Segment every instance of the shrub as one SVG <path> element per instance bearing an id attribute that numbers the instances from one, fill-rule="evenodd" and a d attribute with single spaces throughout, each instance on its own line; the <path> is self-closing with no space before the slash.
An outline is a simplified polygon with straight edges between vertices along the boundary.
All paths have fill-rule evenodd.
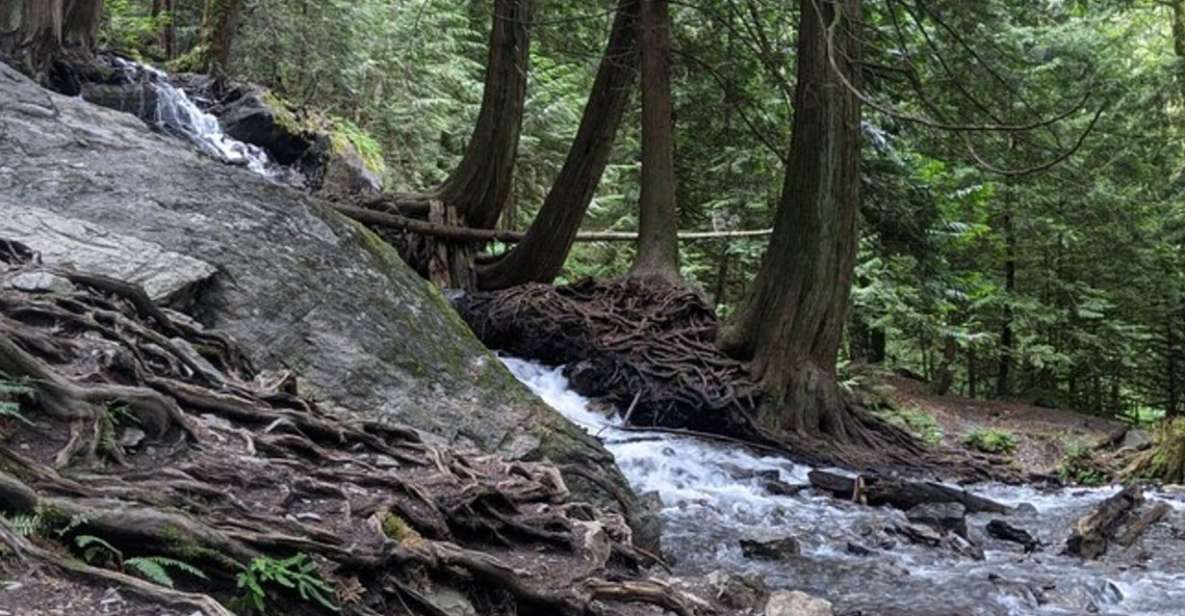
<path id="1" fill-rule="evenodd" d="M 1018 444 L 1017 439 L 1010 431 L 994 428 L 977 428 L 970 432 L 963 440 L 964 445 L 971 448 L 985 453 L 1006 455 L 1014 452 Z"/>

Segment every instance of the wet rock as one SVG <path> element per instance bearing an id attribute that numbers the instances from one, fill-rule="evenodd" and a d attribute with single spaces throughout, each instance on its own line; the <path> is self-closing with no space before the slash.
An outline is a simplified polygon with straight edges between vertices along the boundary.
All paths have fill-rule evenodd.
<path id="1" fill-rule="evenodd" d="M 145 431 L 132 427 L 124 430 L 120 438 L 119 443 L 123 448 L 136 448 L 146 437 Z"/>
<path id="2" fill-rule="evenodd" d="M 986 525 L 986 532 L 991 536 L 999 540 L 1017 543 L 1023 546 L 1026 553 L 1031 553 L 1040 547 L 1041 542 L 1034 537 L 1026 530 L 1010 525 L 1006 521 L 998 519 L 993 519 Z"/>
<path id="3" fill-rule="evenodd" d="M 825 600 L 811 596 L 799 591 L 778 591 L 771 594 L 764 612 L 765 616 L 834 616 L 833 608 L 831 603 Z"/>
<path id="4" fill-rule="evenodd" d="M 851 542 L 847 542 L 845 548 L 847 553 L 858 556 L 870 556 L 875 554 L 874 550 L 857 543 Z"/>
<path id="5" fill-rule="evenodd" d="M 812 487 L 808 484 L 792 484 L 776 479 L 762 481 L 762 486 L 767 493 L 776 496 L 794 496 Z"/>
<path id="6" fill-rule="evenodd" d="M 738 610 L 746 610 L 758 607 L 768 599 L 770 593 L 763 580 L 760 576 L 752 576 L 740 575 L 721 570 L 717 570 L 708 574 L 706 578 L 715 598 L 724 606 Z"/>
<path id="7" fill-rule="evenodd" d="M 72 262 L 81 269 L 141 283 L 155 299 L 189 295 L 190 313 L 206 326 L 221 329 L 251 350 L 253 363 L 262 369 L 293 371 L 306 391 L 329 404 L 357 410 L 357 419 L 405 423 L 441 442 L 493 451 L 513 459 L 547 460 L 574 468 L 564 474 L 568 487 L 581 498 L 617 510 L 618 495 L 633 505 L 634 496 L 608 453 L 596 440 L 558 414 L 521 385 L 452 312 L 439 292 L 410 270 L 391 247 L 363 227 L 338 215 L 316 198 L 270 181 L 243 168 L 222 164 L 197 152 L 184 141 L 153 132 L 138 118 L 44 90 L 5 64 L 0 68 L 0 236 L 30 244 L 50 266 Z M 14 106 L 47 100 L 57 112 L 50 118 L 16 114 Z"/>
<path id="8" fill-rule="evenodd" d="M 222 100 L 220 109 L 216 110 L 223 130 L 227 135 L 237 140 L 265 148 L 279 164 L 290 165 L 297 163 L 313 146 L 313 137 L 296 129 L 294 122 L 286 116 L 292 115 L 288 109 L 275 108 L 264 89 L 246 84 L 236 84 Z"/>
<path id="9" fill-rule="evenodd" d="M 739 542 L 743 555 L 748 559 L 775 561 L 784 561 L 801 554 L 801 548 L 797 539 L 793 537 L 785 537 L 769 540 L 753 540 L 743 539 Z"/>
<path id="10" fill-rule="evenodd" d="M 905 515 L 910 522 L 922 524 L 948 532 L 952 532 L 963 537 L 967 536 L 966 509 L 961 503 L 946 502 L 948 503 L 930 503 L 918 505 L 908 510 Z"/>

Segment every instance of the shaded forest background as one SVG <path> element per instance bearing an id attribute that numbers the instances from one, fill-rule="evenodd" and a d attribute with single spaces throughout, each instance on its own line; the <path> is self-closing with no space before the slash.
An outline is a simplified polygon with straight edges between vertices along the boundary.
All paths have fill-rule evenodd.
<path id="1" fill-rule="evenodd" d="M 867 104 L 862 129 L 864 198 L 852 314 L 846 330 L 841 375 L 859 380 L 858 364 L 921 374 L 938 389 L 973 397 L 1009 397 L 1145 421 L 1185 412 L 1185 4 L 1177 0 L 987 0 L 925 3 L 867 3 L 864 33 Z M 481 104 L 493 3 L 444 0 L 243 0 L 225 74 L 262 84 L 293 106 L 322 111 L 380 158 L 388 189 L 407 192 L 441 184 L 460 161 Z M 672 2 L 676 186 L 682 231 L 770 228 L 781 192 L 793 97 L 798 10 L 773 0 Z M 498 226 L 521 231 L 529 225 L 563 163 L 592 85 L 614 14 L 614 2 L 536 0 L 532 24 L 527 96 L 511 201 Z M 100 43 L 146 61 L 182 67 L 200 37 L 204 6 L 169 0 L 107 0 Z M 758 269 L 766 241 L 683 242 L 680 266 L 687 281 L 704 289 L 721 315 L 731 314 Z M 640 97 L 634 96 L 583 228 L 635 231 L 641 154 Z M 580 243 L 572 250 L 561 281 L 622 275 L 634 260 L 631 243 Z M 986 125 L 1019 126 L 1052 116 L 1060 121 L 1022 131 L 976 130 Z M 1107 109 L 1090 131 L 1092 113 L 1060 114 L 1085 107 Z M 1075 155 L 1047 169 L 1046 164 L 1069 150 Z"/>

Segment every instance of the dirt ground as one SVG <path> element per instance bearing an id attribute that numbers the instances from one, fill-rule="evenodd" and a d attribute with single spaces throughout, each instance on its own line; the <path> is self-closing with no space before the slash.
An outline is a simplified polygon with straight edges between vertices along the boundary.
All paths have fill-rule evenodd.
<path id="1" fill-rule="evenodd" d="M 1015 437 L 1018 446 L 1010 456 L 1023 471 L 1032 474 L 1054 474 L 1067 448 L 1077 444 L 1095 444 L 1124 427 L 1124 423 L 1063 409 L 1046 408 L 1015 401 L 971 399 L 955 395 L 939 396 L 931 393 L 929 383 L 895 375 L 880 378 L 873 387 L 878 395 L 888 398 L 900 409 L 917 409 L 934 418 L 941 435 L 941 443 L 946 446 L 966 448 L 964 442 L 968 434 L 977 429 L 994 429 L 1007 431 Z"/>

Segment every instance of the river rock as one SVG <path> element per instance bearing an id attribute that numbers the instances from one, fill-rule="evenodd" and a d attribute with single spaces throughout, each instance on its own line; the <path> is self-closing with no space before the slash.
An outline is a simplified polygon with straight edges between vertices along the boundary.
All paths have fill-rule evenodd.
<path id="1" fill-rule="evenodd" d="M 761 576 L 751 575 L 741 575 L 721 570 L 717 570 L 707 574 L 706 579 L 714 596 L 723 606 L 739 610 L 747 610 L 760 606 L 771 595 Z"/>
<path id="2" fill-rule="evenodd" d="M 1026 553 L 1033 552 L 1042 544 L 1026 530 L 1013 526 L 1005 521 L 998 519 L 993 519 L 986 525 L 986 532 L 991 536 L 999 540 L 1017 543 L 1023 546 Z"/>
<path id="3" fill-rule="evenodd" d="M 0 234 L 36 245 L 48 265 L 71 262 L 78 267 L 142 282 L 156 298 L 190 293 L 189 312 L 205 326 L 224 330 L 250 349 L 259 368 L 295 372 L 300 387 L 332 406 L 346 407 L 359 419 L 409 424 L 438 441 L 526 460 L 548 459 L 573 469 L 565 477 L 569 488 L 582 497 L 615 509 L 620 495 L 632 517 L 638 514 L 632 494 L 610 455 L 597 441 L 534 396 L 473 336 L 437 290 L 405 266 L 394 249 L 365 228 L 334 213 L 319 200 L 238 167 L 225 165 L 202 155 L 183 141 L 153 132 L 137 118 L 42 89 L 7 65 L 0 64 Z M 19 216 L 34 222 L 14 229 L 10 220 Z M 657 546 L 657 537 L 634 536 L 644 545 Z M 66 250 L 52 244 L 51 238 L 72 242 Z"/>
<path id="4" fill-rule="evenodd" d="M 952 532 L 963 537 L 967 536 L 966 509 L 961 503 L 947 502 L 945 503 L 929 503 L 917 505 L 906 512 L 907 519 L 911 522 L 922 524 L 948 532 Z"/>
<path id="5" fill-rule="evenodd" d="M 1153 439 L 1151 434 L 1145 430 L 1135 429 L 1129 429 L 1125 434 L 1121 444 L 1122 448 L 1129 448 L 1139 450 L 1146 449 L 1153 444 Z"/>
<path id="6" fill-rule="evenodd" d="M 13 277 L 7 281 L 6 287 L 34 293 L 69 293 L 74 289 L 74 285 L 66 278 L 46 272 L 28 272 Z"/>
<path id="7" fill-rule="evenodd" d="M 801 554 L 801 548 L 797 539 L 793 537 L 784 537 L 770 540 L 753 540 L 743 539 L 739 542 L 743 555 L 748 559 L 775 561 L 784 561 Z"/>
<path id="8" fill-rule="evenodd" d="M 770 597 L 764 612 L 765 616 L 834 616 L 833 608 L 831 603 L 825 600 L 811 596 L 800 591 L 775 591 Z"/>

